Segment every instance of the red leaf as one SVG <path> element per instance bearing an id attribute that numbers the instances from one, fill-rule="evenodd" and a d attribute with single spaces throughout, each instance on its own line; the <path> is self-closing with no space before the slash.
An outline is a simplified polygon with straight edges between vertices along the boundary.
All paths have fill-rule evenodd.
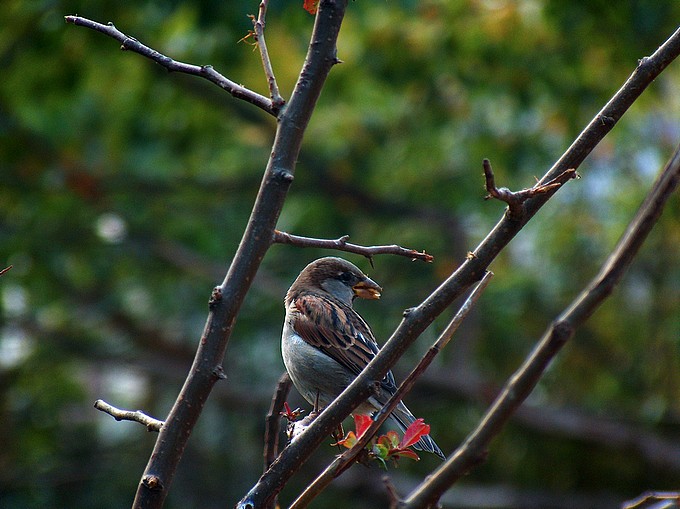
<path id="1" fill-rule="evenodd" d="M 354 417 L 356 433 L 358 438 L 359 438 L 364 434 L 367 429 L 373 422 L 372 418 L 370 416 L 366 415 L 359 414 L 355 414 Z"/>
<path id="2" fill-rule="evenodd" d="M 351 449 L 357 442 L 357 438 L 354 432 L 355 431 L 349 431 L 346 437 L 343 439 L 334 444 L 332 444 L 333 446 L 337 445 L 341 445 L 349 449 Z"/>
<path id="3" fill-rule="evenodd" d="M 313 15 L 316 14 L 320 0 L 304 0 L 303 7 L 306 11 Z"/>
<path id="4" fill-rule="evenodd" d="M 399 445 L 399 449 L 405 449 L 410 446 L 418 442 L 423 435 L 429 434 L 430 430 L 430 426 L 424 423 L 424 419 L 418 418 L 409 426 L 405 432 L 403 437 Z"/>
<path id="5" fill-rule="evenodd" d="M 420 459 L 418 455 L 413 451 L 409 449 L 403 449 L 405 450 L 400 450 L 392 454 L 392 456 L 398 458 L 405 457 L 411 459 L 415 461 L 419 461 Z"/>

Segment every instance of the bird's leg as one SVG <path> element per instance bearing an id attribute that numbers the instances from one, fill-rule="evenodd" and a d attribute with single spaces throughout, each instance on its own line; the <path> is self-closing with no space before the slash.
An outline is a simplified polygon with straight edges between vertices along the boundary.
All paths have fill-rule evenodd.
<path id="1" fill-rule="evenodd" d="M 342 448 L 339 442 L 344 439 L 345 435 L 344 434 L 344 430 L 341 422 L 337 428 L 333 431 L 331 435 L 334 441 L 334 445 L 338 445 L 337 446 L 340 452 L 342 452 Z M 317 389 L 315 401 L 312 414 L 318 414 L 320 410 L 319 409 L 319 390 Z"/>
<path id="2" fill-rule="evenodd" d="M 340 443 L 341 441 L 345 439 L 344 429 L 343 428 L 342 423 L 340 423 L 337 428 L 333 431 L 331 435 L 334 441 L 332 445 L 336 445 L 340 454 L 344 450 Z"/>

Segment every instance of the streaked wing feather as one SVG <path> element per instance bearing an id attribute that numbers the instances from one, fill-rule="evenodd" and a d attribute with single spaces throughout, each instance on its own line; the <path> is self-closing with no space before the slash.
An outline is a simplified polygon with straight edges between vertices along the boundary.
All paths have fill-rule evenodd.
<path id="1" fill-rule="evenodd" d="M 358 375 L 369 362 L 378 354 L 379 348 L 368 325 L 352 308 L 341 302 L 323 295 L 315 294 L 303 294 L 294 299 L 290 305 L 295 315 L 293 326 L 296 332 L 308 343 L 318 348 L 350 371 Z M 396 387 L 391 370 L 382 382 L 385 388 L 393 391 Z"/>

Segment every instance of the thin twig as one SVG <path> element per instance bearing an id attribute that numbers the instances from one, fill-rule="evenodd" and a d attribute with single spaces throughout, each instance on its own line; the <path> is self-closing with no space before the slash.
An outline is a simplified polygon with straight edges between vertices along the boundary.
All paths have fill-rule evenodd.
<path id="1" fill-rule="evenodd" d="M 267 470 L 278 454 L 279 433 L 281 417 L 281 413 L 284 407 L 284 403 L 292 386 L 292 382 L 287 372 L 283 373 L 278 382 L 273 396 L 271 402 L 270 408 L 265 420 L 264 449 L 264 470 Z"/>
<path id="2" fill-rule="evenodd" d="M 412 388 L 419 377 L 424 373 L 436 356 L 448 343 L 480 297 L 492 278 L 493 273 L 487 272 L 483 279 L 478 283 L 442 333 L 403 382 L 382 408 L 382 409 L 373 416 L 373 421 L 363 434 L 352 447 L 339 456 L 316 478 L 292 504 L 288 509 L 301 509 L 305 507 L 329 485 L 331 481 L 339 476 L 351 466 L 397 405 Z"/>
<path id="3" fill-rule="evenodd" d="M 102 400 L 97 400 L 94 404 L 95 408 L 110 415 L 116 419 L 117 421 L 126 420 L 137 422 L 146 426 L 147 430 L 158 432 L 162 427 L 164 423 L 163 421 L 153 418 L 147 415 L 140 410 L 134 411 L 118 409 Z"/>
<path id="4" fill-rule="evenodd" d="M 171 72 L 178 72 L 198 76 L 211 82 L 228 92 L 234 97 L 241 99 L 254 105 L 274 116 L 278 114 L 279 108 L 269 99 L 230 80 L 218 72 L 210 65 L 201 66 L 180 62 L 166 56 L 118 30 L 113 23 L 103 24 L 75 15 L 65 16 L 65 22 L 85 27 L 104 34 L 120 42 L 122 50 L 127 50 L 137 53 L 154 61 Z"/>
<path id="5" fill-rule="evenodd" d="M 419 509 L 433 506 L 447 489 L 476 465 L 484 461 L 489 445 L 533 389 L 550 363 L 567 341 L 573 336 L 576 329 L 586 321 L 611 293 L 623 275 L 659 217 L 666 203 L 680 182 L 680 147 L 678 147 L 612 253 L 607 259 L 596 277 L 555 321 L 545 333 L 533 351 L 509 380 L 478 426 L 446 462 L 416 488 L 411 493 L 398 507 L 405 509 Z"/>
<path id="6" fill-rule="evenodd" d="M 396 245 L 364 246 L 348 243 L 349 235 L 345 235 L 337 239 L 319 239 L 299 236 L 276 230 L 274 230 L 273 243 L 287 244 L 294 245 L 298 247 L 309 247 L 331 249 L 362 255 L 372 261 L 373 256 L 384 254 L 389 254 L 407 257 L 413 260 L 421 260 L 427 262 L 432 262 L 435 258 L 424 251 L 421 252 Z"/>
<path id="7" fill-rule="evenodd" d="M 6 273 L 13 268 L 13 265 L 9 265 L 9 266 L 1 270 L 0 271 L 0 276 L 4 275 Z"/>
<path id="8" fill-rule="evenodd" d="M 485 180 L 485 186 L 488 193 L 485 199 L 495 198 L 508 204 L 508 213 L 509 217 L 515 220 L 520 220 L 524 213 L 523 204 L 528 200 L 538 195 L 556 191 L 560 187 L 567 181 L 571 179 L 580 178 L 575 169 L 569 169 L 565 171 L 560 175 L 546 183 L 542 184 L 537 183 L 534 187 L 515 192 L 511 191 L 507 188 L 497 188 L 495 184 L 495 179 L 489 159 L 483 159 L 483 165 Z"/>
<path id="9" fill-rule="evenodd" d="M 272 64 L 269 56 L 264 33 L 266 13 L 268 4 L 268 0 L 262 0 L 259 5 L 258 18 L 252 17 L 255 40 L 259 49 L 265 73 L 268 83 L 272 105 L 274 109 L 278 111 L 286 103 L 280 94 L 276 79 L 274 75 Z"/>

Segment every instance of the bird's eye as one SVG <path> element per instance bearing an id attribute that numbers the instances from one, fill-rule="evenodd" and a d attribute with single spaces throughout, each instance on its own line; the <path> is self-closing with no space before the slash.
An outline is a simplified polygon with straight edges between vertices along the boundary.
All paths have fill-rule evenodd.
<path id="1" fill-rule="evenodd" d="M 349 284 L 352 279 L 352 274 L 348 272 L 342 272 L 338 274 L 338 278 L 341 282 Z"/>

